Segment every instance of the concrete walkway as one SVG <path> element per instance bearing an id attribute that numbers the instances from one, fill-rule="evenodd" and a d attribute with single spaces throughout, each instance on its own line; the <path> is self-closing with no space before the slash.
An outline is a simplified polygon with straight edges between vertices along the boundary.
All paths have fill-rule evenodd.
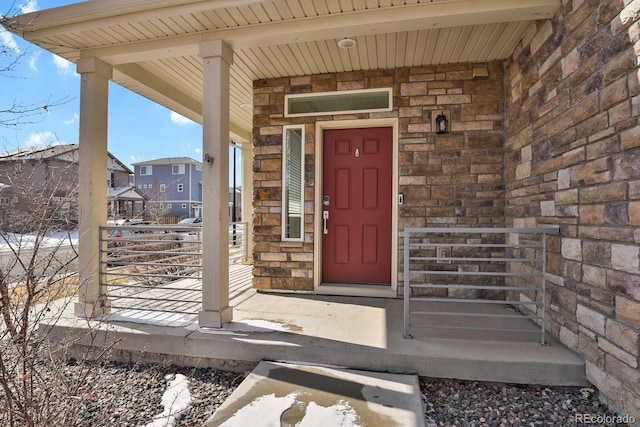
<path id="1" fill-rule="evenodd" d="M 206 423 L 205 427 L 234 426 L 304 426 L 383 427 L 424 427 L 424 415 L 417 376 L 378 373 L 325 367 L 267 362 L 261 362 Z"/>
<path id="2" fill-rule="evenodd" d="M 180 365 L 222 368 L 228 370 L 241 371 L 253 369 L 261 360 L 301 362 L 332 365 L 371 371 L 416 374 L 433 377 L 502 382 L 553 385 L 587 385 L 584 360 L 552 338 L 547 346 L 539 345 L 539 333 L 519 334 L 507 332 L 490 332 L 423 330 L 412 331 L 414 339 L 403 339 L 403 300 L 395 299 L 256 293 L 248 284 L 235 283 L 231 300 L 234 310 L 234 320 L 221 329 L 198 328 L 194 316 L 132 310 L 119 310 L 103 318 L 101 322 L 81 320 L 74 317 L 69 304 L 61 317 L 45 326 L 51 328 L 50 335 L 69 342 L 69 333 L 76 336 L 78 351 L 84 351 L 89 346 L 115 345 L 111 357 L 124 361 L 164 361 Z M 521 321 L 492 319 L 501 323 L 493 326 L 538 328 L 525 318 Z M 474 310 L 506 310 L 492 305 L 474 304 Z M 462 317 L 453 321 L 476 326 L 478 321 Z M 195 286 L 190 281 L 185 286 Z"/>

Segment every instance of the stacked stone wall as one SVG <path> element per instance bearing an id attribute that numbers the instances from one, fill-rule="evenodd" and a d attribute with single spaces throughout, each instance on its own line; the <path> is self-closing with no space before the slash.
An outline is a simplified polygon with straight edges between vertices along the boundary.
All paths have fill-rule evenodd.
<path id="1" fill-rule="evenodd" d="M 400 193 L 404 195 L 404 204 L 399 207 L 399 234 L 406 226 L 502 226 L 504 222 L 504 194 L 503 173 L 504 151 L 504 85 L 503 62 L 442 65 L 438 66 L 365 71 L 260 80 L 254 82 L 254 128 L 253 133 L 254 155 L 254 288 L 302 291 L 313 291 L 315 166 L 315 141 L 316 121 L 388 118 L 397 118 L 399 125 L 398 181 Z M 305 242 L 281 242 L 282 156 L 282 137 L 283 125 L 305 124 Z M 388 112 L 284 118 L 284 94 L 292 94 L 393 87 L 393 110 Z M 435 134 L 433 126 L 435 117 L 444 110 L 450 117 L 450 130 L 449 134 Z M 473 80 L 473 68 L 488 69 L 489 79 Z"/>
<path id="2" fill-rule="evenodd" d="M 505 173 L 507 226 L 560 225 L 560 236 L 550 239 L 548 310 L 548 329 L 564 343 L 586 357 L 588 377 L 615 407 L 640 419 L 640 230 L 640 131 L 638 125 L 640 90 L 638 66 L 640 0 L 563 0 L 561 9 L 552 20 L 532 24 L 505 65 L 506 97 L 506 134 Z"/>

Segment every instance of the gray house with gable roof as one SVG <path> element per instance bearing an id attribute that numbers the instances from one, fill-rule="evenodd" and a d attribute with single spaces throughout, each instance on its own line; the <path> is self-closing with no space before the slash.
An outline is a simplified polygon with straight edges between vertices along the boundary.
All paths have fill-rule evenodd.
<path id="1" fill-rule="evenodd" d="M 201 217 L 202 213 L 202 163 L 188 157 L 176 157 L 174 158 L 163 158 L 133 164 L 134 168 L 134 184 L 137 189 L 145 194 L 149 199 L 147 206 L 148 213 L 152 212 L 154 216 Z M 138 205 L 136 209 L 141 209 L 142 205 Z"/>

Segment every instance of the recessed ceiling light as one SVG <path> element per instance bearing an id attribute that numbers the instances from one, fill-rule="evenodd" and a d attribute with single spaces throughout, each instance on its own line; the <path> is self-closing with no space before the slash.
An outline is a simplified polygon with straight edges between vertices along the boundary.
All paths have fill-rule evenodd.
<path id="1" fill-rule="evenodd" d="M 343 49 L 349 49 L 355 47 L 357 43 L 355 39 L 349 38 L 344 38 L 338 42 L 338 46 Z"/>

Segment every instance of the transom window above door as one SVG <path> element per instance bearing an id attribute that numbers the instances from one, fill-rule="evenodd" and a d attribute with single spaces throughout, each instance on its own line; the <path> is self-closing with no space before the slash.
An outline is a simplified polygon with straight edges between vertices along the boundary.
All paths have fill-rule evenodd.
<path id="1" fill-rule="evenodd" d="M 346 113 L 365 112 L 379 112 L 392 110 L 392 88 L 383 88 L 379 89 L 373 89 L 315 93 L 286 95 L 285 98 L 285 117 L 295 117 Z"/>

